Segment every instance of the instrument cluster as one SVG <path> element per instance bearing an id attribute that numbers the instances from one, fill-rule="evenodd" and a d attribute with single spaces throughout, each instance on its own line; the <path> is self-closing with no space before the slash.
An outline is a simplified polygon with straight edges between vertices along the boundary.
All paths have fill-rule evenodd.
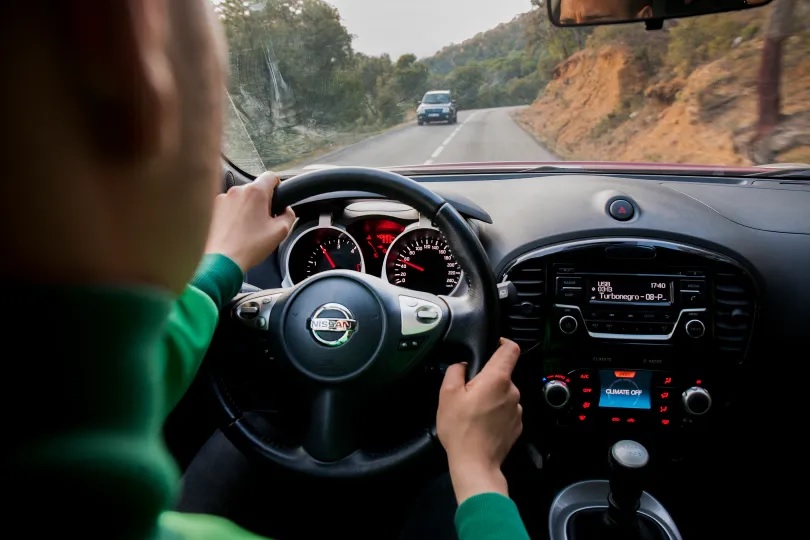
<path id="1" fill-rule="evenodd" d="M 463 272 L 455 258 L 443 233 L 432 225 L 417 221 L 386 216 L 368 216 L 345 223 L 333 223 L 327 224 L 312 222 L 297 226 L 282 249 L 284 284 L 291 287 L 318 273 L 339 269 L 347 269 L 374 275 L 395 285 L 437 295 L 452 295 L 462 281 Z"/>

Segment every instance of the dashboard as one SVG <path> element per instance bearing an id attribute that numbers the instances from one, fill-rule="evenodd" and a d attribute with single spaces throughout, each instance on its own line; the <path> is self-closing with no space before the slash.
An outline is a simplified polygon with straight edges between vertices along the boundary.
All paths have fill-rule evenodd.
<path id="1" fill-rule="evenodd" d="M 497 280 L 511 291 L 501 307 L 501 332 L 521 345 L 522 355 L 515 377 L 521 391 L 527 437 L 548 451 L 562 446 L 570 457 L 587 448 L 604 448 L 593 441 L 630 437 L 667 452 L 681 451 L 686 441 L 698 449 L 727 436 L 732 426 L 747 428 L 754 415 L 784 416 L 779 399 L 760 400 L 750 391 L 783 362 L 784 352 L 810 335 L 810 211 L 810 186 L 801 183 L 692 176 L 549 174 L 467 174 L 451 176 L 433 175 L 414 177 L 455 206 L 480 238 Z M 463 294 L 464 275 L 441 231 L 408 206 L 364 192 L 335 192 L 304 200 L 295 207 L 299 220 L 278 252 L 247 274 L 247 281 L 258 288 L 288 286 L 335 267 L 368 273 L 404 287 L 436 294 Z M 449 361 L 436 357 L 434 366 Z M 792 388 L 791 378 L 780 383 Z"/>

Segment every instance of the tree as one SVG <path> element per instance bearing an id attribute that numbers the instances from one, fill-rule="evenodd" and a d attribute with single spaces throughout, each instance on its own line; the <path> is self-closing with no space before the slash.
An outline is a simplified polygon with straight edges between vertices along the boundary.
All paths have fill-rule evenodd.
<path id="1" fill-rule="evenodd" d="M 770 16 L 765 33 L 765 39 L 761 55 L 758 85 L 759 101 L 758 119 L 754 141 L 761 140 L 769 136 L 780 121 L 781 109 L 780 89 L 782 61 L 782 50 L 784 41 L 794 32 L 795 26 L 794 12 L 798 0 L 774 0 Z"/>
<path id="2" fill-rule="evenodd" d="M 553 26 L 549 20 L 543 0 L 531 0 L 533 8 L 526 29 L 527 48 L 536 54 L 546 58 L 540 63 L 546 68 L 555 66 L 586 46 L 587 38 L 593 30 L 589 27 L 560 29 Z"/>
<path id="3" fill-rule="evenodd" d="M 394 71 L 394 76 L 397 93 L 400 102 L 411 102 L 416 99 L 420 98 L 425 91 L 429 75 L 427 66 L 417 61 L 416 56 L 412 54 L 404 54 L 397 60 Z"/>

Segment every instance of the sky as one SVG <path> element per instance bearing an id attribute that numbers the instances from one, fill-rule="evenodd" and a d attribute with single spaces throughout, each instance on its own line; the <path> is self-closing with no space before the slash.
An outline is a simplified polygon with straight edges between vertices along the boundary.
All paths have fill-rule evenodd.
<path id="1" fill-rule="evenodd" d="M 338 8 L 347 30 L 355 36 L 353 49 L 371 55 L 389 54 L 395 59 L 402 54 L 412 53 L 420 58 L 429 56 L 445 46 L 462 41 L 503 22 L 508 22 L 517 15 L 531 10 L 531 0 L 325 0 Z"/>

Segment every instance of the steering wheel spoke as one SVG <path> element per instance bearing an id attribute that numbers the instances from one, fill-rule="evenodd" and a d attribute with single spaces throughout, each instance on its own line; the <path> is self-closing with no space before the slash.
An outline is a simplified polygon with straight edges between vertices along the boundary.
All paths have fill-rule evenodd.
<path id="1" fill-rule="evenodd" d="M 449 314 L 446 332 L 443 339 L 444 343 L 449 344 L 459 345 L 466 349 L 468 356 L 468 378 L 472 378 L 478 371 L 478 366 L 483 366 L 487 359 L 490 352 L 489 342 L 491 338 L 486 330 L 487 320 L 481 316 L 480 308 L 473 299 L 468 296 L 461 297 L 441 297 L 448 309 Z"/>
<path id="2" fill-rule="evenodd" d="M 306 431 L 303 447 L 311 457 L 320 462 L 333 462 L 343 459 L 358 450 L 358 441 L 356 425 L 356 419 L 360 404 L 356 394 L 340 388 L 321 388 L 316 391 L 311 403 L 308 427 Z"/>

